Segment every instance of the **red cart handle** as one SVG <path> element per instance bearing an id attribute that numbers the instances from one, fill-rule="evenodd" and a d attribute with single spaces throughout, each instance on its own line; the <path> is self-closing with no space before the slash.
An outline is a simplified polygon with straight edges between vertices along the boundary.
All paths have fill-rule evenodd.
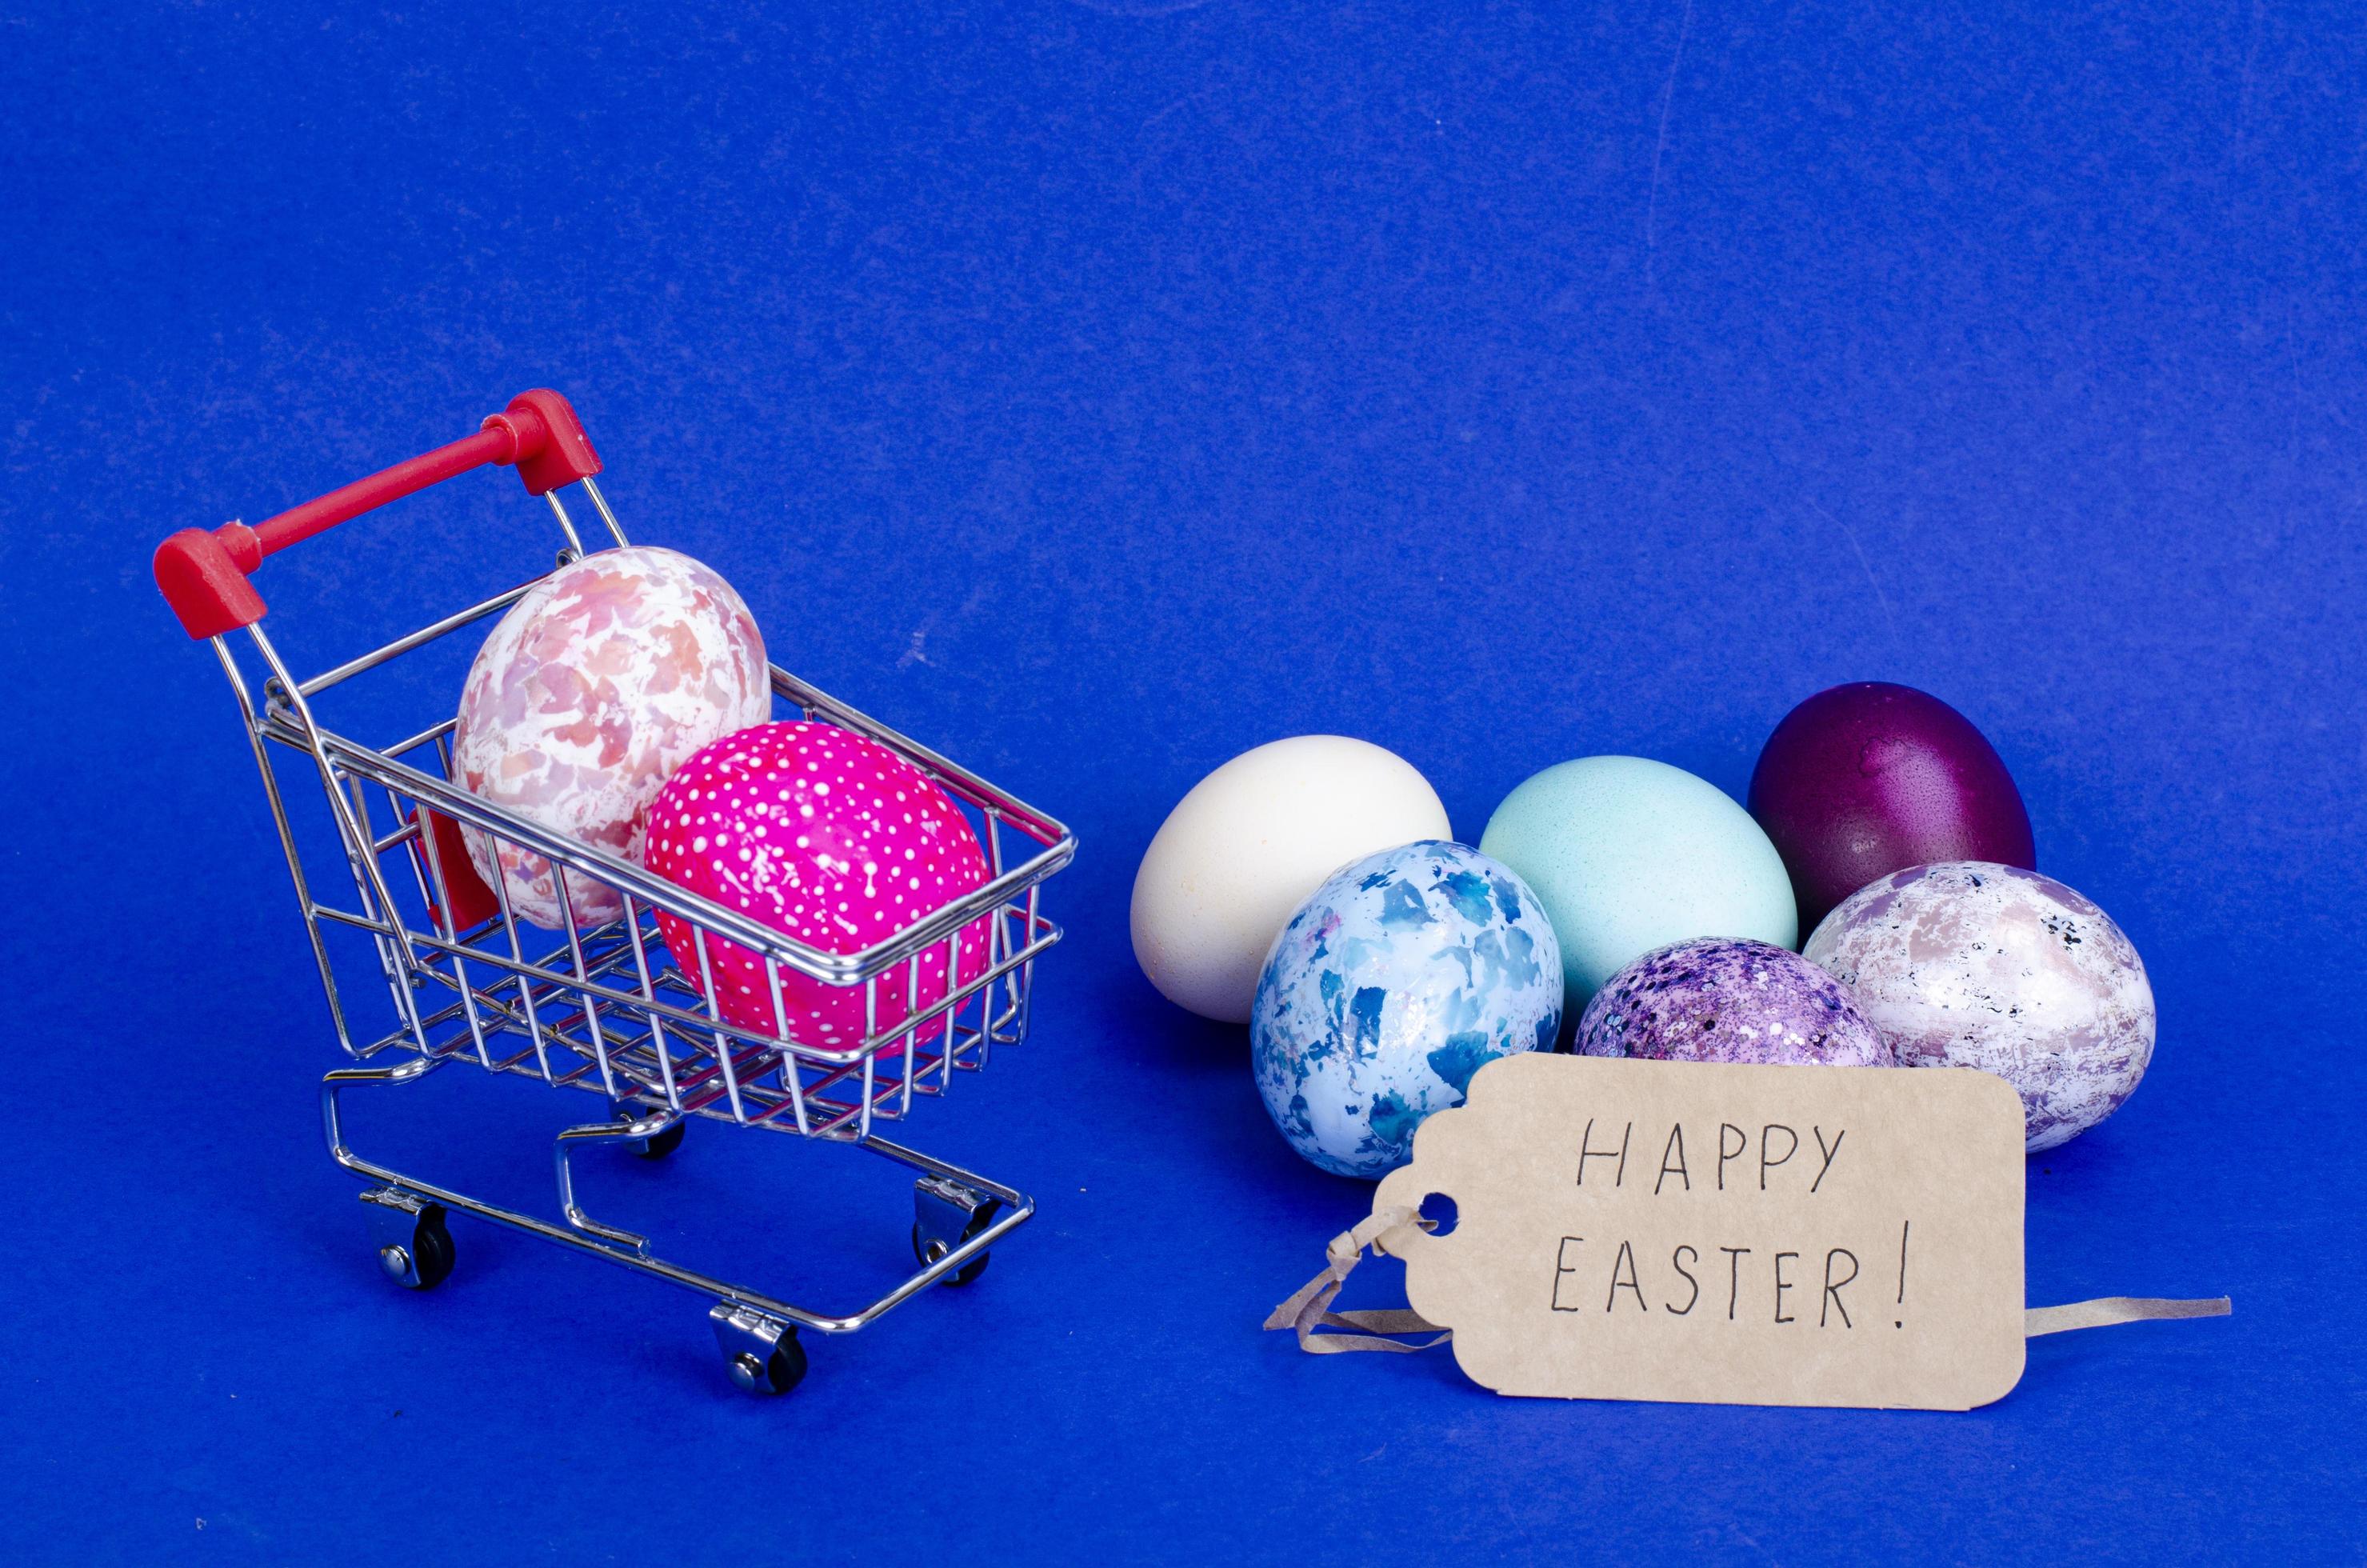
<path id="1" fill-rule="evenodd" d="M 601 472 L 600 462 L 567 399 L 552 390 L 534 390 L 516 396 L 504 412 L 487 417 L 477 434 L 386 469 L 253 526 L 233 521 L 212 530 L 184 528 L 165 540 L 154 554 L 156 584 L 192 639 L 204 640 L 261 619 L 266 608 L 248 578 L 265 557 L 423 488 L 486 464 L 515 465 L 529 493 L 537 496 Z"/>

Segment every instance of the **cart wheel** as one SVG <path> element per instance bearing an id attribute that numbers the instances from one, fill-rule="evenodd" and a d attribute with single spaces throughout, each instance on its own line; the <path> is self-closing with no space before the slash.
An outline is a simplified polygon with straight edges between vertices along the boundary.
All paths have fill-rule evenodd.
<path id="1" fill-rule="evenodd" d="M 760 1361 L 753 1352 L 742 1351 L 730 1358 L 730 1369 L 736 1384 L 751 1394 L 772 1396 L 785 1394 L 800 1383 L 809 1368 L 808 1358 L 793 1329 L 783 1334 L 766 1358 Z"/>
<path id="2" fill-rule="evenodd" d="M 924 1266 L 933 1265 L 945 1257 L 951 1249 L 943 1241 L 934 1238 L 924 1239 L 917 1221 L 912 1230 L 912 1246 L 917 1260 Z M 975 1257 L 953 1273 L 943 1278 L 938 1283 L 952 1286 L 967 1286 L 983 1275 L 991 1260 L 991 1252 Z M 991 1212 L 982 1211 L 966 1230 L 962 1238 L 965 1242 L 987 1227 L 992 1218 Z"/>
<path id="3" fill-rule="evenodd" d="M 431 1205 L 415 1221 L 409 1244 L 394 1243 L 380 1246 L 379 1256 L 381 1267 L 392 1280 L 409 1290 L 429 1290 L 448 1277 L 456 1262 L 456 1250 L 439 1208 Z"/>
<path id="4" fill-rule="evenodd" d="M 623 1145 L 640 1158 L 653 1160 L 664 1158 L 679 1148 L 684 1139 L 687 1118 L 678 1116 L 673 1124 L 649 1138 L 626 1140 Z M 652 1114 L 663 1108 L 649 1107 L 634 1102 L 612 1102 L 611 1119 L 621 1123 L 631 1123 Z"/>

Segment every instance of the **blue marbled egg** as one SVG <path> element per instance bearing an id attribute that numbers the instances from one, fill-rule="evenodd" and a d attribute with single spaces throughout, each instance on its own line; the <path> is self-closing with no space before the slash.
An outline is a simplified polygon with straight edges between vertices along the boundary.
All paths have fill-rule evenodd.
<path id="1" fill-rule="evenodd" d="M 1430 1114 L 1462 1103 L 1472 1074 L 1485 1062 L 1516 1051 L 1553 1048 L 1565 991 L 1560 952 L 1553 929 L 1526 883 L 1502 865 L 1458 843 L 1424 841 L 1373 854 L 1335 871 L 1302 904 L 1274 943 L 1259 980 L 1251 1023 L 1254 1070 L 1263 1100 L 1285 1138 L 1306 1159 L 1334 1174 L 1375 1179 L 1410 1159 L 1413 1131 Z"/>

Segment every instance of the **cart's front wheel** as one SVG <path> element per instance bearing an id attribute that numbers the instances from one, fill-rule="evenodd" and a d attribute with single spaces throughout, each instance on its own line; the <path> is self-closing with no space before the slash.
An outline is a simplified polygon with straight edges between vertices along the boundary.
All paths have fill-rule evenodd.
<path id="1" fill-rule="evenodd" d="M 748 1393 L 777 1396 L 790 1392 L 805 1377 L 809 1364 L 805 1351 L 793 1330 L 783 1335 L 767 1357 L 761 1360 L 752 1351 L 741 1351 L 732 1357 L 729 1368 L 736 1384 Z"/>
<path id="2" fill-rule="evenodd" d="M 724 1300 L 714 1304 L 708 1315 L 731 1378 L 742 1390 L 756 1395 L 780 1395 L 791 1391 L 805 1377 L 809 1364 L 795 1326 Z"/>
<path id="3" fill-rule="evenodd" d="M 916 1259 L 925 1267 L 933 1266 L 946 1257 L 953 1248 L 940 1238 L 924 1237 L 921 1224 L 916 1221 L 912 1232 L 912 1244 Z M 991 1253 L 982 1253 L 938 1282 L 951 1286 L 967 1286 L 982 1275 L 991 1261 Z M 992 1219 L 991 1212 L 982 1211 L 973 1219 L 961 1238 L 965 1242 L 983 1231 Z"/>
<path id="4" fill-rule="evenodd" d="M 381 1245 L 379 1256 L 382 1270 L 396 1283 L 412 1290 L 430 1290 L 450 1275 L 456 1260 L 455 1248 L 439 1207 L 430 1206 L 416 1218 L 408 1242 L 395 1241 Z"/>

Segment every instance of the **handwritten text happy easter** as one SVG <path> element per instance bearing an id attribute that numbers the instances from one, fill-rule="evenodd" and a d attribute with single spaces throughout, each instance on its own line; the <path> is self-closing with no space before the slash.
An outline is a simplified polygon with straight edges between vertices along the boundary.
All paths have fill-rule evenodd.
<path id="1" fill-rule="evenodd" d="M 1860 1316 L 1873 1305 L 1874 1284 L 1857 1285 L 1864 1266 L 1856 1252 L 1841 1245 L 1796 1251 L 1761 1246 L 1675 1244 L 1663 1262 L 1653 1253 L 1639 1263 L 1635 1243 L 1624 1238 L 1609 1244 L 1567 1233 L 1559 1237 L 1552 1262 L 1551 1307 L 1557 1312 L 1701 1314 L 1728 1322 L 1813 1323 L 1818 1328 L 1853 1329 L 1849 1291 L 1856 1285 Z M 1764 1123 L 1753 1130 L 1720 1121 L 1714 1141 L 1696 1132 L 1690 1144 L 1682 1123 L 1669 1126 L 1647 1197 L 1694 1189 L 1698 1180 L 1706 1190 L 1817 1194 L 1832 1176 L 1848 1134 L 1811 1126 L 1809 1152 L 1797 1130 L 1783 1123 Z M 1623 1126 L 1615 1143 L 1596 1144 L 1597 1121 L 1590 1119 L 1580 1140 L 1575 1185 L 1582 1190 L 1627 1192 L 1631 1151 L 1646 1158 L 1632 1119 Z M 1895 1290 L 1886 1290 L 1896 1327 L 1903 1327 L 1908 1221 L 1901 1221 Z M 1638 1160 L 1639 1189 L 1647 1173 Z"/>

